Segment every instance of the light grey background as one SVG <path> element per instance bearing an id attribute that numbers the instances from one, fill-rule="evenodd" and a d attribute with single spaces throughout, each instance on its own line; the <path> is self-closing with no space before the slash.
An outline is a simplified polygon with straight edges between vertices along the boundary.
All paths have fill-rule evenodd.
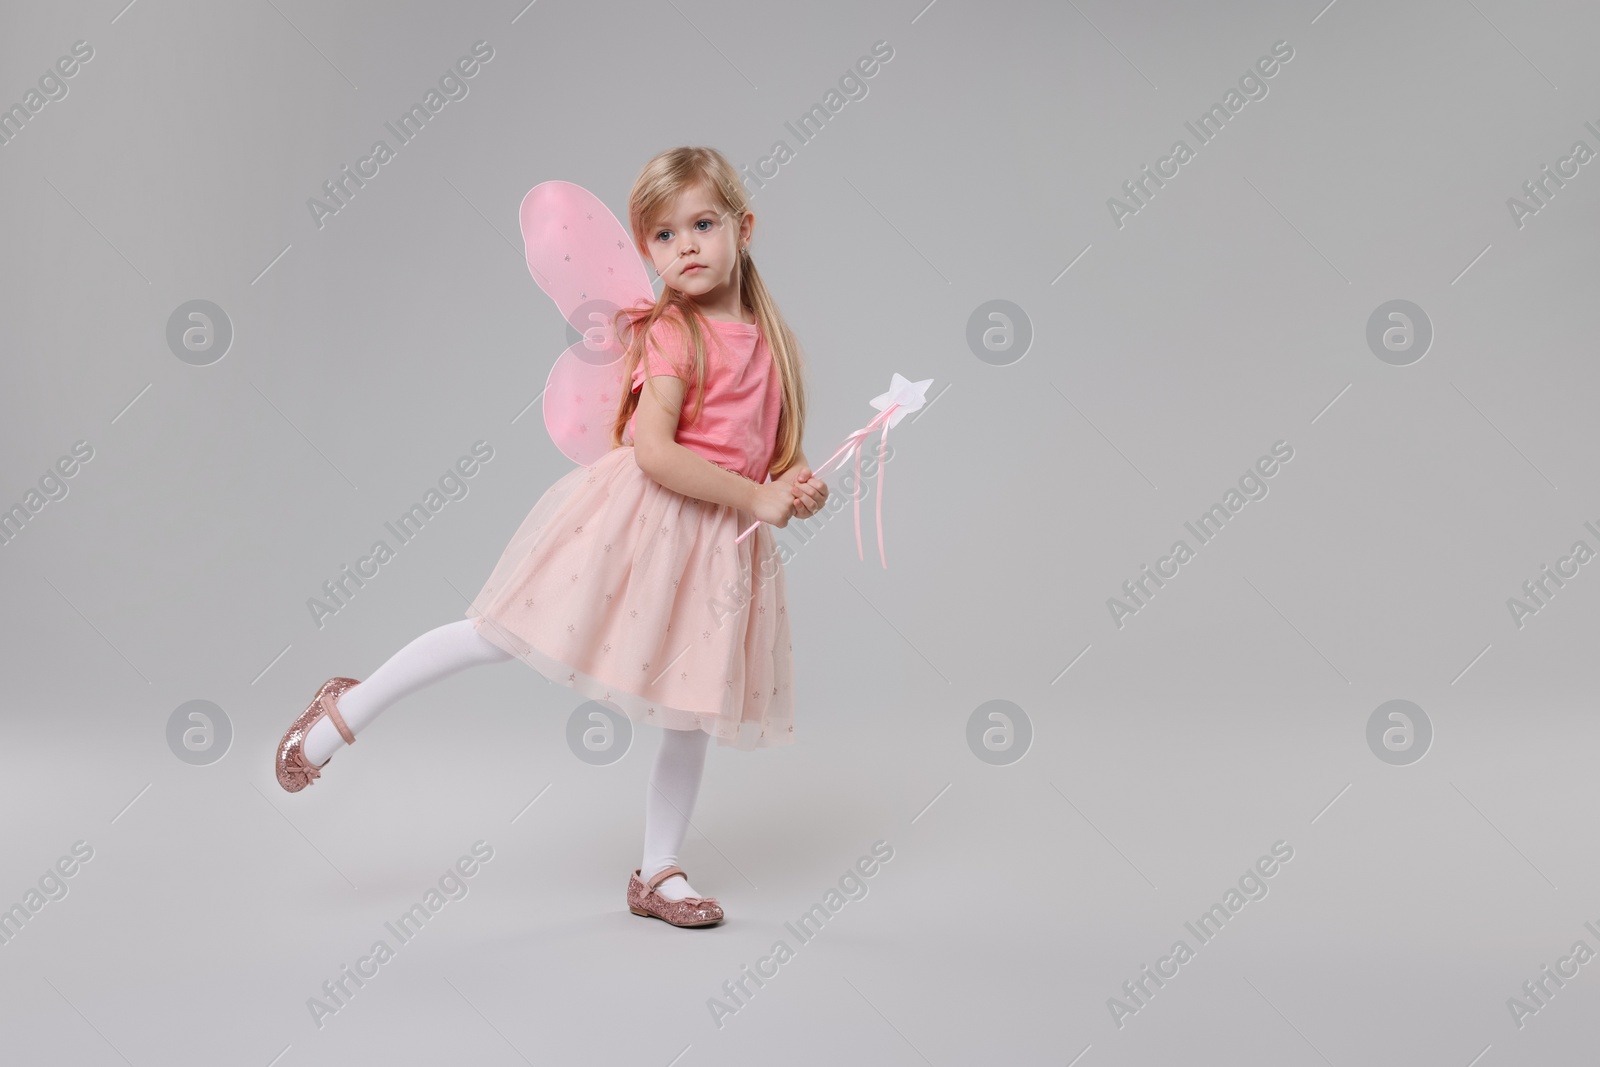
<path id="1" fill-rule="evenodd" d="M 0 554 L 6 607 L 3 908 L 82 839 L 95 854 L 0 953 L 7 1061 L 74 1064 L 599 1063 L 1553 1064 L 1594 1048 L 1600 963 L 1590 963 L 1519 1029 L 1506 1002 L 1600 923 L 1600 868 L 1591 849 L 1600 578 L 1591 563 L 1519 629 L 1506 602 L 1600 522 L 1593 317 L 1600 176 L 1591 162 L 1519 230 L 1505 203 L 1600 123 L 1596 8 L 1577 2 L 906 4 L 172 2 L 4 5 L 0 103 L 14 103 L 79 39 L 95 54 L 0 154 L 2 505 L 10 507 L 80 438 L 95 456 Z M 730 921 L 691 932 L 629 916 L 622 891 L 638 857 L 651 732 L 606 768 L 580 763 L 563 740 L 576 695 L 513 663 L 453 677 L 391 709 L 305 793 L 283 794 L 269 771 L 274 743 L 325 677 L 365 675 L 418 633 L 460 617 L 522 516 L 569 466 L 532 408 L 566 328 L 522 263 L 516 206 L 530 186 L 557 177 L 589 187 L 618 214 L 642 163 L 673 144 L 708 144 L 749 166 L 784 139 L 796 154 L 755 197 L 754 255 L 809 358 L 813 460 L 866 420 L 893 372 L 935 380 L 932 406 L 897 427 L 884 501 L 888 570 L 877 563 L 869 500 L 859 561 L 846 511 L 788 564 L 799 704 L 793 748 L 712 754 L 683 862 Z M 305 204 L 480 39 L 495 50 L 469 88 L 319 230 Z M 481 438 L 495 459 L 338 614 L 317 628 L 305 604 Z M 480 838 L 495 850 L 469 886 L 319 1030 L 307 1003 Z M 1119 629 L 1106 605 L 1279 440 L 1295 454 L 1217 538 Z M 1106 205 L 1281 40 L 1295 52 L 1218 137 L 1119 229 Z M 878 839 L 895 858 L 720 1029 L 706 1003 L 766 951 Z M 168 316 L 194 298 L 218 303 L 236 331 L 225 359 L 194 368 L 166 347 Z M 1367 719 L 1388 699 L 1415 701 L 1435 730 L 1425 759 L 1394 767 L 1367 747 Z M 1366 346 L 1368 316 L 1395 298 L 1416 302 L 1435 330 L 1424 359 L 1391 367 Z M 191 767 L 167 747 L 173 709 L 200 698 L 224 709 L 234 737 L 220 762 Z M 1024 759 L 994 767 L 967 748 L 968 718 L 991 699 L 1022 707 L 1034 733 Z M 1035 337 L 1024 358 L 994 367 L 967 347 L 969 317 L 997 298 L 1023 308 Z M 1279 840 L 1295 852 L 1211 944 L 1185 930 Z M 895 54 L 810 144 L 786 129 L 881 39 Z M 1106 1003 L 1182 937 L 1197 954 L 1120 1029 Z"/>

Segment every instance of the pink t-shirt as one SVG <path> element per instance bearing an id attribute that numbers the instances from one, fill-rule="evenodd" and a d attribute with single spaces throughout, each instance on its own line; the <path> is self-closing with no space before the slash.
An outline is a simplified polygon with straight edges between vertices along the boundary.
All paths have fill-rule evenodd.
<path id="1" fill-rule="evenodd" d="M 693 361 L 688 336 L 664 317 L 652 327 L 644 357 L 634 373 L 632 389 L 638 392 L 649 374 L 679 377 L 687 384 L 675 440 L 708 460 L 764 484 L 775 447 L 781 404 L 781 381 L 768 346 L 758 325 L 702 318 L 707 349 L 706 398 L 698 418 L 689 425 L 696 401 Z M 637 412 L 628 422 L 626 440 L 633 441 Z"/>

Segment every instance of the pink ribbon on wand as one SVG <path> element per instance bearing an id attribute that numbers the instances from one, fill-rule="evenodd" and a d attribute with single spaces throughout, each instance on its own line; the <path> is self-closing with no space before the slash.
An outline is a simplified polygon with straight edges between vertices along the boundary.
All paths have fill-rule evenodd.
<path id="1" fill-rule="evenodd" d="M 860 513 L 861 453 L 858 447 L 860 441 L 878 425 L 883 423 L 879 455 L 883 454 L 889 428 L 888 416 L 900 406 L 892 403 L 866 426 L 852 433 L 836 452 L 819 467 L 813 470 L 813 476 L 823 474 L 837 460 L 847 457 L 852 450 L 855 454 L 856 491 L 853 496 L 854 521 L 859 560 L 865 558 L 862 546 Z M 882 565 L 887 566 L 884 550 L 881 506 L 886 465 L 880 464 L 875 507 L 878 543 Z M 740 534 L 735 543 L 740 543 L 761 525 L 759 519 Z"/>
<path id="2" fill-rule="evenodd" d="M 852 497 L 858 558 L 863 559 L 860 512 L 861 456 L 860 446 L 866 436 L 881 424 L 880 458 L 885 454 L 888 431 L 902 416 L 923 406 L 926 390 L 933 379 L 912 382 L 895 372 L 888 391 L 871 401 L 872 406 L 879 408 L 879 414 L 865 426 L 853 432 L 830 458 L 812 472 L 819 476 L 854 452 L 855 458 L 856 487 Z M 880 561 L 886 569 L 887 564 L 883 538 L 882 506 L 885 466 L 880 464 L 875 510 Z M 759 520 L 740 533 L 735 543 L 740 543 L 760 526 Z"/>

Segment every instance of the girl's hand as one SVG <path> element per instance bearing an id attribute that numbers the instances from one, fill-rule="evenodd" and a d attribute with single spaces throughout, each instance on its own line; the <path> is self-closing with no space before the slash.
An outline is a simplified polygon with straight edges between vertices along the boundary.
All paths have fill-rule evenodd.
<path id="1" fill-rule="evenodd" d="M 756 499 L 751 511 L 756 518 L 780 528 L 784 528 L 795 510 L 795 499 L 787 482 L 779 479 L 758 485 Z"/>
<path id="2" fill-rule="evenodd" d="M 809 468 L 798 466 L 794 477 L 789 481 L 794 499 L 794 517 L 803 519 L 811 517 L 821 511 L 828 496 L 828 488 L 825 482 L 813 476 Z"/>

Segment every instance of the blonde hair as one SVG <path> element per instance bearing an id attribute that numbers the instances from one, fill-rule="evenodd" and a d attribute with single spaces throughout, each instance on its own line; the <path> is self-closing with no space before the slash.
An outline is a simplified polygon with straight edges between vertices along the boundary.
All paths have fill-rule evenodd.
<path id="1" fill-rule="evenodd" d="M 696 186 L 704 188 L 737 225 L 749 209 L 742 187 L 730 162 L 714 148 L 682 146 L 661 152 L 648 162 L 637 177 L 629 197 L 629 222 L 639 254 L 648 256 L 646 225 L 667 211 L 683 192 Z M 800 348 L 760 276 L 747 248 L 738 252 L 740 303 L 754 313 L 781 382 L 781 406 L 776 441 L 768 472 L 774 478 L 796 464 L 800 455 L 806 412 L 805 388 Z M 621 309 L 612 322 L 618 336 L 627 338 L 623 379 L 629 382 L 645 355 L 645 345 L 652 327 L 670 313 L 680 338 L 686 330 L 693 356 L 696 403 L 688 421 L 693 423 L 703 407 L 707 366 L 703 317 L 691 298 L 668 285 L 651 308 Z M 630 390 L 624 394 L 612 430 L 612 448 L 621 446 L 623 432 L 637 408 L 640 395 Z"/>

